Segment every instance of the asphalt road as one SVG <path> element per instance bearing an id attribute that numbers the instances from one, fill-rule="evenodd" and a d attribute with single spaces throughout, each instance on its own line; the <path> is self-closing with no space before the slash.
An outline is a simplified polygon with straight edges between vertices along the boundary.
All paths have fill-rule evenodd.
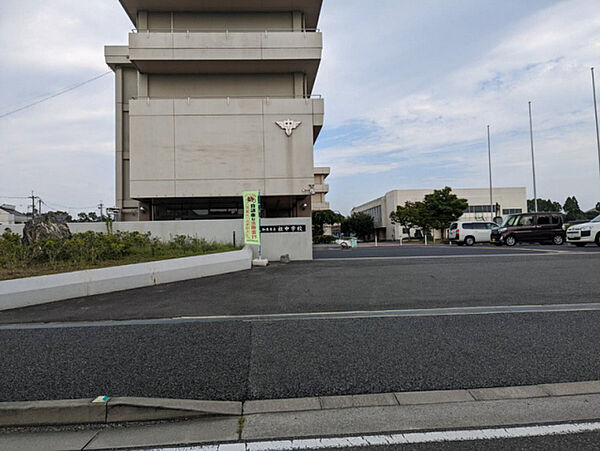
<path id="1" fill-rule="evenodd" d="M 597 345 L 600 341 L 600 311 L 587 312 L 533 313 L 289 321 L 241 321 L 125 326 L 103 326 L 9 330 L 1 328 L 0 401 L 93 397 L 98 395 L 237 400 L 404 391 L 504 386 L 600 379 L 600 356 Z"/>
<path id="2" fill-rule="evenodd" d="M 597 302 L 599 298 L 600 262 L 600 248 L 590 248 L 582 253 L 564 249 L 559 252 L 542 250 L 553 246 L 539 246 L 534 249 L 506 252 L 505 248 L 441 246 L 433 247 L 405 246 L 402 251 L 421 255 L 388 255 L 388 248 L 365 249 L 370 252 L 381 252 L 381 258 L 329 260 L 318 260 L 304 263 L 276 264 L 243 272 L 76 299 L 9 311 L 0 312 L 0 324 L 34 322 L 106 320 L 200 316 L 299 313 L 452 307 L 579 303 Z M 349 251 L 338 251 L 351 256 L 362 248 Z"/>
<path id="3" fill-rule="evenodd" d="M 364 245 L 351 249 L 343 249 L 338 246 L 315 246 L 313 252 L 315 259 L 381 258 L 402 257 L 455 256 L 467 256 L 483 254 L 496 255 L 525 255 L 537 253 L 597 253 L 600 257 L 600 247 L 591 245 L 581 248 L 570 245 L 557 246 L 553 245 L 526 244 L 513 247 L 484 244 L 477 244 L 472 247 L 442 244 L 419 245 L 409 244 L 401 246 L 385 243 L 379 247 Z"/>

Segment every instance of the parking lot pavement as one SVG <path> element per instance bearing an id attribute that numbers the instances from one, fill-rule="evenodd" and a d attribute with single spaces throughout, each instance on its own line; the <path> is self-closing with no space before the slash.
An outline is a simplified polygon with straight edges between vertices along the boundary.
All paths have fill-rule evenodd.
<path id="1" fill-rule="evenodd" d="M 481 247 L 466 250 L 459 248 L 461 254 L 432 257 L 415 256 L 383 258 L 324 260 L 272 265 L 243 272 L 87 297 L 13 310 L 0 312 L 0 323 L 115 320 L 192 316 L 244 315 L 435 308 L 453 307 L 588 303 L 598 301 L 598 281 L 600 277 L 599 252 L 555 252 L 517 251 L 513 254 Z"/>
<path id="2" fill-rule="evenodd" d="M 484 255 L 500 255 L 513 254 L 517 255 L 539 253 L 593 253 L 600 254 L 600 247 L 590 245 L 582 248 L 569 245 L 560 246 L 531 244 L 512 247 L 490 245 L 492 244 L 477 244 L 471 247 L 445 244 L 418 245 L 408 244 L 403 246 L 386 244 L 381 246 L 369 245 L 369 242 L 352 249 L 343 249 L 338 246 L 314 246 L 313 253 L 315 259 L 346 258 L 362 258 L 427 257 L 467 256 Z"/>

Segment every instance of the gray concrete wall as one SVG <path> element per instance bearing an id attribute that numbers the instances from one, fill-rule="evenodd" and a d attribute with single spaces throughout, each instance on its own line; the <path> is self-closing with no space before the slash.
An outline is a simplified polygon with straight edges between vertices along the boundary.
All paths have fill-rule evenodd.
<path id="1" fill-rule="evenodd" d="M 322 122 L 323 102 L 318 99 L 221 99 L 168 100 L 144 99 L 130 101 L 130 179 L 131 196 L 135 198 L 239 196 L 242 191 L 257 189 L 265 196 L 288 195 L 303 195 L 314 181 L 313 164 L 314 127 Z M 275 123 L 288 119 L 301 121 L 290 137 Z"/>
<path id="2" fill-rule="evenodd" d="M 305 225 L 306 232 L 263 233 L 261 236 L 263 257 L 271 261 L 279 261 L 281 256 L 285 254 L 289 255 L 291 260 L 295 261 L 312 260 L 312 217 L 305 218 L 298 217 L 294 218 L 267 218 L 261 219 L 261 226 L 268 226 Z M 258 251 L 257 246 L 251 246 L 256 257 Z"/>
<path id="3" fill-rule="evenodd" d="M 233 233 L 236 232 L 236 245 L 243 245 L 243 226 L 241 218 L 234 220 L 215 220 L 181 221 L 152 221 L 118 222 L 113 222 L 113 231 L 119 231 L 130 232 L 137 231 L 141 233 L 145 233 L 150 232 L 152 236 L 167 241 L 178 235 L 183 235 L 200 238 L 204 238 L 208 241 L 214 241 L 222 243 L 231 243 L 233 240 Z M 68 226 L 72 233 L 80 233 L 92 231 L 104 234 L 107 230 L 105 223 L 69 223 Z M 7 226 L 11 231 L 21 234 L 24 226 L 23 224 L 16 224 Z M 1 231 L 4 231 L 5 225 L 0 225 Z"/>
<path id="4" fill-rule="evenodd" d="M 215 97 L 239 96 L 244 97 L 295 97 L 294 74 L 289 74 L 156 74 L 149 74 L 149 96 L 155 98 Z M 297 94 L 302 96 L 302 91 Z"/>
<path id="5" fill-rule="evenodd" d="M 175 13 L 163 12 L 155 12 L 151 11 L 147 13 L 147 25 L 150 31 L 177 29 L 208 30 L 249 28 L 264 29 L 286 29 L 291 31 L 293 28 L 293 12 L 277 12 L 273 13 L 263 12 L 253 13 L 249 12 L 245 13 L 240 12 L 220 13 L 216 12 L 208 13 L 174 12 Z"/>

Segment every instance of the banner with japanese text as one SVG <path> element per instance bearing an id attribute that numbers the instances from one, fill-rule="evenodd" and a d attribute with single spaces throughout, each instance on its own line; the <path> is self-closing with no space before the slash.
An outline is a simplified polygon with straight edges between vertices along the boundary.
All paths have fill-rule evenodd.
<path id="1" fill-rule="evenodd" d="M 242 194 L 243 198 L 244 218 L 244 236 L 246 244 L 253 244 L 260 245 L 260 229 L 259 218 L 260 214 L 259 199 L 259 191 L 244 191 Z"/>

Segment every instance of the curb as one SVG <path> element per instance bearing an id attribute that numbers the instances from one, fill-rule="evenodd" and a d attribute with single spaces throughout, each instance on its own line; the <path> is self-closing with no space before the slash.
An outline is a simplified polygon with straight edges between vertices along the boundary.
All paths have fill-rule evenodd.
<path id="1" fill-rule="evenodd" d="M 546 384 L 523 386 L 483 388 L 471 389 L 385 393 L 358 395 L 324 396 L 318 397 L 244 401 L 246 402 L 130 397 L 117 397 L 111 398 L 103 396 L 93 399 L 83 399 L 15 402 L 0 402 L 0 427 L 59 425 L 88 424 L 92 423 L 101 424 L 206 417 L 235 417 L 271 413 L 335 410 L 368 407 L 410 406 L 472 402 L 477 401 L 492 401 L 556 397 L 593 394 L 600 394 L 600 380 L 592 381 Z"/>
<path id="2" fill-rule="evenodd" d="M 130 397 L 117 397 L 111 398 L 103 396 L 93 399 L 84 399 L 18 402 L 0 402 L 0 427 L 56 425 L 90 424 L 103 424 L 121 422 L 148 421 L 201 417 L 241 416 L 242 412 L 242 403 L 229 401 L 209 401 Z"/>
<path id="3" fill-rule="evenodd" d="M 333 410 L 363 407 L 403 406 L 481 401 L 492 401 L 569 396 L 591 394 L 600 394 L 600 380 L 592 381 L 545 384 L 523 386 L 496 387 L 456 390 L 444 390 L 386 393 L 356 395 L 326 396 L 307 398 L 298 398 L 244 401 L 242 411 L 243 415 L 324 410 Z"/>

